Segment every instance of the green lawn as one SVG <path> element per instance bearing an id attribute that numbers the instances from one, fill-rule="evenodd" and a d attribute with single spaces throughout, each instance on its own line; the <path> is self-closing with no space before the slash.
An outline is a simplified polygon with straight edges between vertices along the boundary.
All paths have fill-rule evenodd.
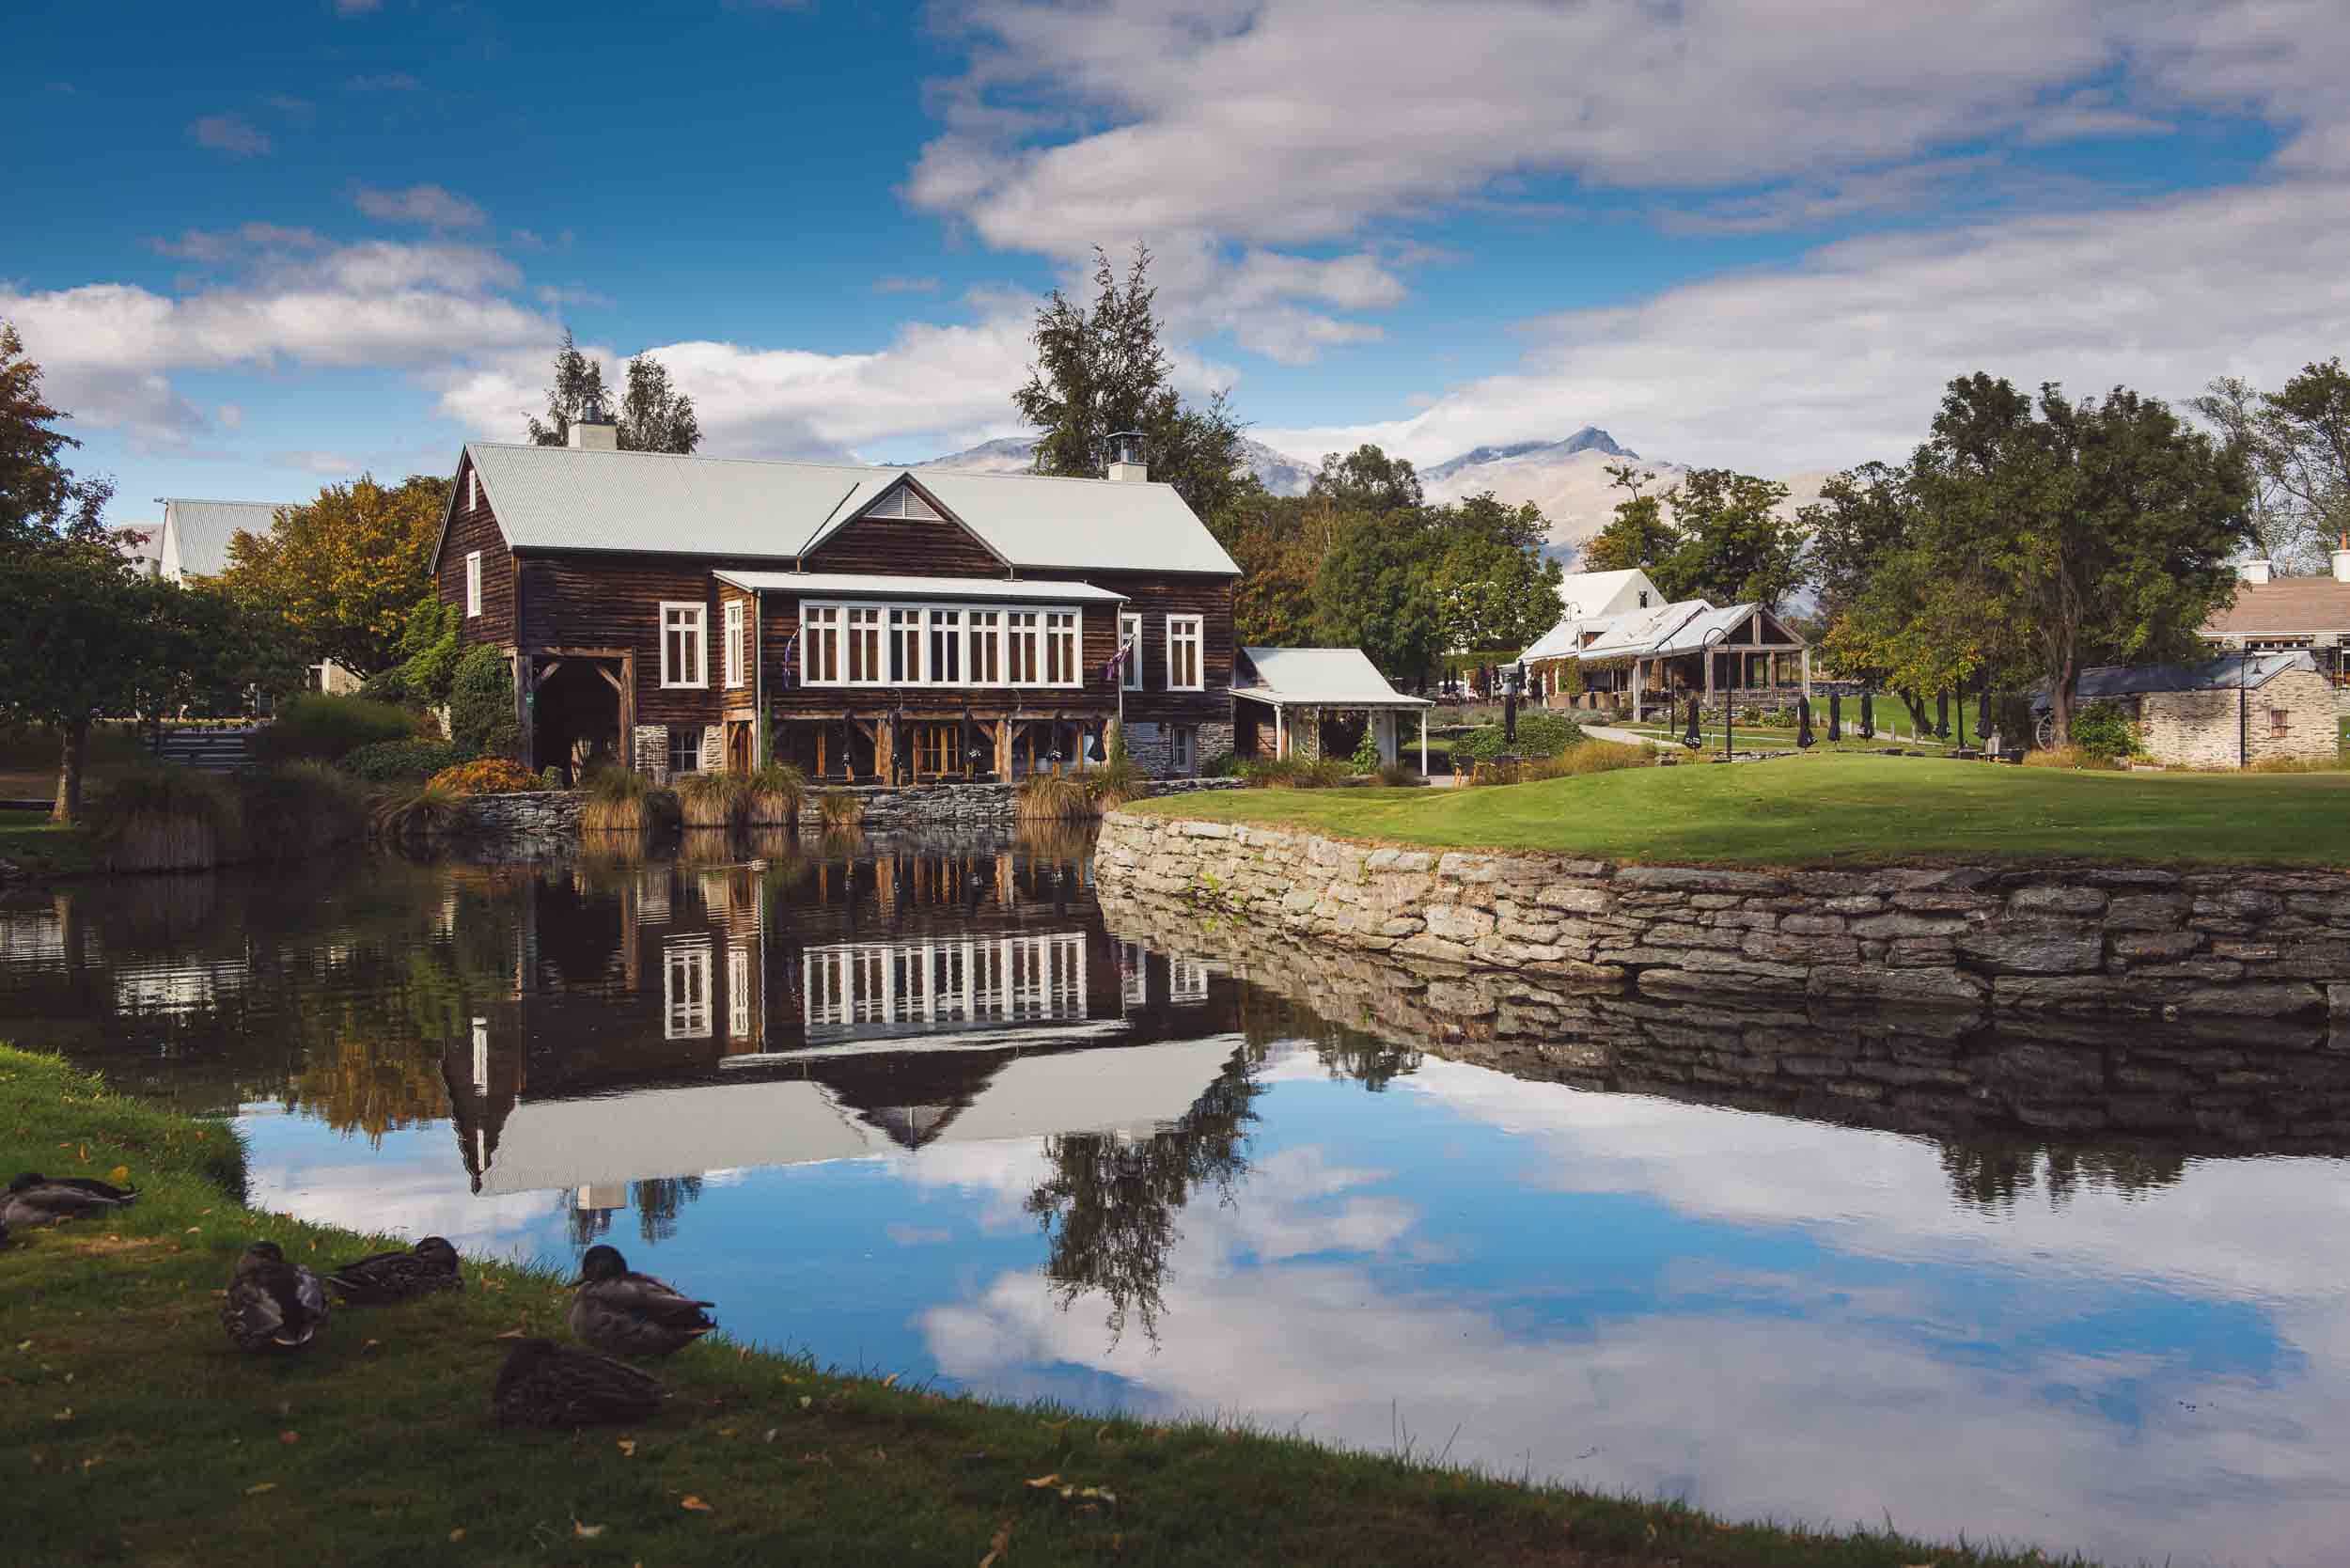
<path id="1" fill-rule="evenodd" d="M 1842 754 L 1727 765 L 1694 763 L 1479 789 L 1261 790 L 1170 797 L 1128 808 L 1152 814 L 1299 826 L 1340 837 L 1431 846 L 1541 849 L 1617 860 L 1684 863 L 1799 865 L 2060 857 L 2156 862 L 2350 866 L 2350 775 L 2103 774 L 2018 768 L 1976 761 Z"/>
<path id="2" fill-rule="evenodd" d="M 95 854 L 86 837 L 51 823 L 45 812 L 0 811 L 0 859 L 8 860 L 33 878 L 86 873 L 99 869 Z"/>
<path id="3" fill-rule="evenodd" d="M 659 1367 L 674 1397 L 660 1417 L 630 1431 L 502 1432 L 488 1418 L 488 1391 L 516 1330 L 560 1338 L 564 1295 L 548 1276 L 469 1261 L 463 1295 L 336 1316 L 314 1350 L 294 1358 L 256 1358 L 232 1350 L 217 1320 L 218 1295 L 240 1248 L 258 1236 L 316 1265 L 371 1249 L 371 1239 L 254 1212 L 237 1202 L 243 1155 L 230 1129 L 114 1096 L 55 1058 L 0 1047 L 0 1169 L 102 1175 L 123 1167 L 144 1197 L 113 1219 L 33 1233 L 0 1253 L 0 1438 L 8 1560 L 31 1563 L 769 1564 L 1429 1563 L 1880 1568 L 2041 1563 L 2044 1558 L 1927 1545 L 1873 1531 L 1847 1535 L 1722 1524 L 1680 1506 L 1522 1485 L 1393 1456 L 1350 1454 L 1211 1422 L 1133 1420 L 948 1396 L 878 1370 L 857 1376 L 711 1341 Z"/>

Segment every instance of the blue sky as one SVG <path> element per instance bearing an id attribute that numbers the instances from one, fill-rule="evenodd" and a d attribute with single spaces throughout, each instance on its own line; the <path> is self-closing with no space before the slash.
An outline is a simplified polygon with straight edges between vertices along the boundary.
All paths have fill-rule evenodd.
<path id="1" fill-rule="evenodd" d="M 2334 0 L 2005 0 L 1981 7 L 1860 5 L 1851 0 L 1603 0 L 1570 8 L 1527 0 L 950 1 L 931 7 L 696 1 L 642 8 L 311 0 L 240 9 L 36 5 L 11 22 L 23 108 L 0 295 L 131 521 L 162 494 L 290 498 L 357 471 L 447 470 L 462 438 L 519 436 L 563 325 L 606 356 L 654 349 L 701 403 L 711 453 L 910 460 L 1007 432 L 1035 301 L 1079 275 L 1089 246 L 1150 243 L 1185 386 L 1227 386 L 1263 439 L 1303 456 L 1368 437 L 1431 463 L 1480 443 L 1555 436 L 1595 422 L 1649 454 L 1781 474 L 1902 454 L 1947 379 L 1971 369 L 2186 397 L 2221 372 L 2270 382 L 2350 345 L 2338 242 L 2350 187 L 2350 15 Z"/>

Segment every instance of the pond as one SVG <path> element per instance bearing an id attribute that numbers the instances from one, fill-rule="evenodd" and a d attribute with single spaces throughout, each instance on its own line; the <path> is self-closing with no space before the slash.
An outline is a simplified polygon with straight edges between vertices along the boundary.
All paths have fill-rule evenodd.
<path id="1" fill-rule="evenodd" d="M 137 1093 L 237 1115 L 252 1144 L 253 1200 L 324 1221 L 451 1238 L 468 1251 L 568 1264 L 598 1239 L 716 1301 L 729 1332 L 838 1363 L 986 1393 L 1171 1415 L 1216 1413 L 1375 1450 L 1400 1444 L 1502 1470 L 1684 1499 L 1734 1516 L 1894 1525 L 1925 1535 L 2035 1541 L 2118 1560 L 2335 1562 L 2350 1527 L 2350 1054 L 2328 1038 L 2049 1026 L 2026 1034 L 1962 1033 L 1928 1017 L 1842 1017 L 1549 996 L 1495 979 L 1410 972 L 1095 894 L 1084 842 L 877 844 L 807 853 L 788 842 L 504 867 L 363 859 L 279 878 L 227 874 L 76 884 L 0 903 L 0 1039 L 60 1049 Z"/>

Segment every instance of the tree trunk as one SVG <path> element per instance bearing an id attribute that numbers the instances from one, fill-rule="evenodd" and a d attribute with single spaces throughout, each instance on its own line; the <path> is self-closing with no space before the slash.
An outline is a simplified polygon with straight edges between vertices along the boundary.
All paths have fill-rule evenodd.
<path id="1" fill-rule="evenodd" d="M 2056 661 L 2050 691 L 2051 747 L 2062 747 L 2071 745 L 2071 727 L 2076 704 L 2076 694 L 2079 672 L 2078 656 L 2069 645 L 2059 655 Z"/>
<path id="2" fill-rule="evenodd" d="M 89 725 L 86 718 L 65 727 L 57 788 L 52 814 L 53 822 L 70 824 L 78 822 L 81 814 L 83 789 L 83 773 Z"/>

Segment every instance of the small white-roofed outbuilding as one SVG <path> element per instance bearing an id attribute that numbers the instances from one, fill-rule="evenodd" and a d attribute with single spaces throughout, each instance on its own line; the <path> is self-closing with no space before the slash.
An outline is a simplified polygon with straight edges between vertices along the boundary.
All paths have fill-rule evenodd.
<path id="1" fill-rule="evenodd" d="M 1428 772 L 1427 714 L 1433 704 L 1428 698 L 1398 693 L 1360 650 L 1352 648 L 1241 648 L 1231 694 L 1237 700 L 1269 712 L 1274 722 L 1273 757 L 1303 755 L 1310 734 L 1312 755 L 1320 755 L 1319 722 L 1324 713 L 1367 713 L 1383 764 L 1398 760 L 1400 715 L 1418 713 L 1421 773 Z M 1248 711 L 1244 707 L 1236 717 L 1236 735 L 1260 733 L 1261 726 L 1247 724 Z"/>

